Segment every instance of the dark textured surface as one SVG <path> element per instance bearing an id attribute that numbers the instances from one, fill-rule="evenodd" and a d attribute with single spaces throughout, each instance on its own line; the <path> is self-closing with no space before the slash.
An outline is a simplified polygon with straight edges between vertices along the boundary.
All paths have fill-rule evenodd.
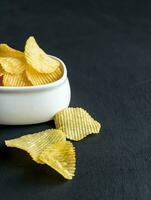
<path id="1" fill-rule="evenodd" d="M 83 200 L 151 200 L 151 18 L 150 5 L 149 1 L 108 1 L 104 0 L 100 1 L 91 0 L 85 1 L 51 1 L 15 1 L 2 0 L 0 3 L 0 42 L 6 42 L 19 49 L 23 49 L 23 43 L 29 35 L 34 35 L 42 47 L 49 53 L 57 56 L 63 59 L 67 66 L 72 89 L 72 98 L 71 105 L 84 107 L 94 116 L 102 122 L 103 128 L 102 134 L 95 136 L 91 136 L 84 140 L 75 143 L 77 155 L 77 169 L 75 178 L 71 181 L 65 181 L 62 177 L 46 166 L 38 165 L 32 161 L 26 153 L 17 149 L 8 149 L 4 147 L 4 140 L 22 135 L 26 133 L 30 133 L 51 127 L 51 122 L 30 126 L 0 126 L 0 200 L 14 200 L 18 199 L 27 200 L 60 200 L 64 199 Z"/>

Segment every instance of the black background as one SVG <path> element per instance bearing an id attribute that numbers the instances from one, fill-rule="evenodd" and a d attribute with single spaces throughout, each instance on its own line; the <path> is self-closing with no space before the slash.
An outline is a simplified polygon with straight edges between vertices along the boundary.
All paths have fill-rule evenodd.
<path id="1" fill-rule="evenodd" d="M 62 199 L 85 200 L 147 200 L 151 199 L 151 6 L 149 1 L 128 1 L 116 0 L 112 1 L 102 0 L 98 1 L 94 0 L 80 1 L 48 1 L 42 0 L 30 1 L 20 0 L 16 1 L 0 0 L 0 42 L 5 42 L 14 47 L 23 50 L 24 43 L 28 36 L 34 35 L 41 47 L 48 53 L 61 58 L 66 63 L 72 90 L 72 95 L 71 106 L 80 106 L 86 109 L 97 119 L 102 122 L 103 129 L 101 134 L 96 136 L 91 136 L 86 139 L 79 142 L 74 142 L 77 154 L 77 168 L 75 178 L 71 181 L 66 181 L 57 173 L 46 166 L 39 165 L 33 162 L 26 153 L 18 149 L 9 149 L 4 147 L 4 140 L 7 139 L 42 130 L 53 126 L 52 122 L 37 125 L 25 126 L 0 126 L 0 200 L 16 199 L 29 200 L 58 200 Z"/>

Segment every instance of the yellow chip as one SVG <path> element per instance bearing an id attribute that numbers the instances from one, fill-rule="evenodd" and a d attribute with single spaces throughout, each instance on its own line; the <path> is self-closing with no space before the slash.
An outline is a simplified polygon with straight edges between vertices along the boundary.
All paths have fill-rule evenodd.
<path id="1" fill-rule="evenodd" d="M 0 63 L 4 71 L 9 73 L 12 74 L 18 74 L 23 72 L 26 68 L 27 64 L 24 58 L 25 57 L 20 58 L 10 57 L 0 57 Z"/>
<path id="2" fill-rule="evenodd" d="M 25 72 L 24 72 L 20 74 L 14 74 L 16 75 L 12 74 L 14 75 L 8 73 L 4 73 L 3 78 L 3 85 L 6 86 L 18 87 L 19 86 L 31 86 L 31 84 L 29 80 L 28 80 Z"/>
<path id="3" fill-rule="evenodd" d="M 33 85 L 38 85 L 47 84 L 58 80 L 62 77 L 63 73 L 60 67 L 57 68 L 54 72 L 50 73 L 40 73 L 35 70 L 29 66 L 26 71 L 27 76 L 29 80 L 30 80 Z"/>
<path id="4" fill-rule="evenodd" d="M 34 38 L 35 37 L 29 37 L 27 41 L 26 40 L 25 51 L 25 57 L 27 61 L 27 63 L 33 67 L 36 70 L 41 73 L 50 73 L 56 70 L 57 67 L 59 67 L 60 63 L 56 60 L 48 55 L 39 47 Z"/>
<path id="5" fill-rule="evenodd" d="M 4 73 L 2 68 L 0 64 L 0 86 L 3 86 L 3 73 Z"/>
<path id="6" fill-rule="evenodd" d="M 24 56 L 24 53 L 20 51 L 14 49 L 10 47 L 6 44 L 0 44 L 0 57 L 14 57 L 19 58 Z"/>
<path id="7" fill-rule="evenodd" d="M 0 76 L 0 86 L 3 86 L 3 78 L 4 77 Z"/>
<path id="8" fill-rule="evenodd" d="M 76 162 L 75 155 L 75 150 L 71 142 L 67 141 L 65 142 L 61 142 L 53 144 L 50 144 L 41 154 L 39 158 L 45 163 L 54 169 L 61 174 L 64 178 L 68 179 L 72 179 L 75 173 L 75 166 Z"/>
<path id="9" fill-rule="evenodd" d="M 46 147 L 47 145 L 52 144 L 57 142 L 66 141 L 66 138 L 64 133 L 60 130 L 53 129 L 49 129 L 44 131 L 32 134 L 25 135 L 21 137 L 15 139 L 7 140 L 5 142 L 6 146 L 11 147 L 15 147 L 23 150 L 29 153 L 32 158 L 35 162 L 43 164 L 43 161 L 39 159 L 39 156 Z"/>
<path id="10" fill-rule="evenodd" d="M 66 133 L 66 137 L 69 139 L 77 141 L 82 139 L 88 135 L 94 133 L 99 133 L 101 127 L 100 123 L 94 120 L 84 109 L 80 108 L 66 108 L 56 114 L 54 118 L 56 127 L 57 128 L 65 132 Z"/>
<path id="11" fill-rule="evenodd" d="M 4 71 L 3 70 L 1 64 L 0 66 L 0 77 L 3 76 Z"/>

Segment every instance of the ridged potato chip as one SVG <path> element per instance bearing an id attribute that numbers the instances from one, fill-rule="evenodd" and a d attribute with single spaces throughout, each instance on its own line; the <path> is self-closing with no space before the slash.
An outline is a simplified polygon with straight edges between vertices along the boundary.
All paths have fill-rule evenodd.
<path id="1" fill-rule="evenodd" d="M 29 66 L 28 67 L 26 70 L 26 73 L 28 78 L 31 82 L 34 85 L 38 85 L 47 84 L 58 80 L 62 77 L 63 73 L 61 68 L 59 66 L 54 72 L 50 73 L 40 73 L 36 71 L 36 70 Z"/>
<path id="2" fill-rule="evenodd" d="M 80 108 L 66 108 L 56 114 L 54 118 L 56 127 L 57 128 L 65 132 L 66 133 L 66 137 L 69 139 L 77 141 L 82 139 L 88 135 L 94 133 L 99 133 L 101 127 L 100 123 L 94 120 L 84 109 Z"/>
<path id="3" fill-rule="evenodd" d="M 0 57 L 16 57 L 17 58 L 24 57 L 24 53 L 20 51 L 14 49 L 6 44 L 0 44 Z"/>
<path id="4" fill-rule="evenodd" d="M 57 142 L 66 141 L 66 138 L 64 133 L 60 130 L 53 129 L 49 129 L 44 131 L 32 134 L 25 135 L 21 137 L 15 139 L 7 140 L 5 142 L 6 146 L 11 147 L 15 147 L 23 150 L 29 153 L 33 160 L 38 163 L 42 164 L 44 163 L 40 158 L 39 160 L 39 156 L 46 147 L 47 145 L 52 144 Z"/>
<path id="5" fill-rule="evenodd" d="M 25 72 L 24 72 L 20 74 L 13 74 L 7 73 L 5 72 L 3 76 L 3 85 L 6 86 L 16 87 L 21 86 L 31 86 L 31 84 L 29 80 L 28 80 Z"/>
<path id="6" fill-rule="evenodd" d="M 64 178 L 68 179 L 72 179 L 75 173 L 75 166 L 76 162 L 75 155 L 75 150 L 71 142 L 67 141 L 65 142 L 59 142 L 54 144 L 50 144 L 41 154 L 40 157 L 39 157 L 42 162 L 45 163 L 54 169 L 61 174 Z"/>
<path id="7" fill-rule="evenodd" d="M 4 77 L 0 76 L 0 86 L 3 86 L 3 78 Z"/>
<path id="8" fill-rule="evenodd" d="M 25 57 L 20 58 L 10 57 L 0 57 L 0 63 L 4 71 L 9 73 L 12 74 L 18 74 L 23 72 L 26 68 L 27 64 L 24 58 Z"/>
<path id="9" fill-rule="evenodd" d="M 36 70 L 41 73 L 50 73 L 56 70 L 57 67 L 59 67 L 60 63 L 56 60 L 48 55 L 39 47 L 34 38 L 32 36 L 27 39 L 25 47 L 25 57 L 27 61 L 28 64 L 30 65 Z"/>
<path id="10" fill-rule="evenodd" d="M 1 64 L 0 66 L 0 77 L 3 76 L 4 71 L 3 70 Z"/>

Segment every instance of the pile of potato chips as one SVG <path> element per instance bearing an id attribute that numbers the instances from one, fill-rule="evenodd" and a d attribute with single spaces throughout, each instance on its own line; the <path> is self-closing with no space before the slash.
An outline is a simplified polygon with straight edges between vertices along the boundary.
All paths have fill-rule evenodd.
<path id="1" fill-rule="evenodd" d="M 10 47 L 6 44 L 0 44 L 0 86 L 9 86 L 13 87 L 28 86 L 41 85 L 51 83 L 61 78 L 63 74 L 63 69 L 61 63 L 53 57 L 52 57 L 48 55 L 39 47 L 34 38 L 32 36 L 27 39 L 24 52 L 19 51 L 14 49 Z"/>
<path id="2" fill-rule="evenodd" d="M 50 129 L 37 133 L 25 135 L 19 138 L 8 140 L 4 143 L 9 147 L 14 147 L 19 148 L 28 152 L 34 161 L 40 164 L 46 164 L 53 168 L 65 178 L 68 179 L 72 179 L 75 174 L 76 164 L 76 160 L 75 149 L 72 143 L 65 139 L 69 139 L 74 141 L 78 141 L 93 133 L 99 133 L 101 128 L 100 123 L 93 119 L 84 109 L 80 108 L 69 108 L 64 109 L 56 114 L 54 118 L 56 129 Z"/>

